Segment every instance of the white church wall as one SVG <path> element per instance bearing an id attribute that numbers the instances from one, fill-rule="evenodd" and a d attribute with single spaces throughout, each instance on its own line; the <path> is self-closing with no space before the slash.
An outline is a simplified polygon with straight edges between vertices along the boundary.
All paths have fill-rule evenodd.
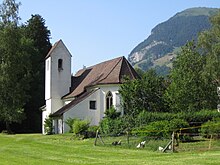
<path id="1" fill-rule="evenodd" d="M 100 101 L 98 96 L 99 94 L 99 90 L 92 94 L 84 100 L 73 107 L 65 113 L 63 115 L 64 132 L 68 132 L 69 131 L 69 127 L 65 122 L 69 117 L 72 118 L 77 118 L 90 121 L 90 125 L 98 125 L 98 124 L 100 120 L 99 116 L 100 108 Z M 96 101 L 96 109 L 90 109 L 89 106 L 90 101 Z"/>
<path id="2" fill-rule="evenodd" d="M 104 85 L 100 86 L 100 90 L 102 91 L 102 96 L 103 108 L 104 112 L 102 113 L 103 115 L 106 109 L 106 96 L 109 91 L 112 93 L 113 97 L 113 105 L 117 110 L 121 110 L 119 108 L 120 101 L 119 92 L 118 93 L 120 85 L 118 84 L 113 85 L 115 84 L 111 85 Z"/>
<path id="3" fill-rule="evenodd" d="M 55 50 L 52 54 L 51 57 L 52 57 L 51 62 L 51 82 L 52 80 L 51 87 L 51 95 L 54 97 L 52 98 L 56 98 L 60 99 L 63 96 L 69 92 L 69 89 L 71 85 L 71 57 L 67 52 L 66 47 L 65 49 L 64 45 L 61 44 L 57 46 Z M 62 61 L 62 68 L 59 69 L 58 66 L 58 62 L 60 58 Z"/>
<path id="4" fill-rule="evenodd" d="M 48 118 L 51 112 L 51 100 L 46 100 L 46 105 L 45 109 L 42 113 L 42 133 L 45 134 L 44 127 L 44 123 L 46 118 Z"/>
<path id="5" fill-rule="evenodd" d="M 94 93 L 81 102 L 79 103 L 63 114 L 64 133 L 69 131 L 69 129 L 68 125 L 65 124 L 65 122 L 69 117 L 73 118 L 77 118 L 89 120 L 90 121 L 90 125 L 98 125 L 104 116 L 104 113 L 106 108 L 106 104 L 105 100 L 106 94 L 110 91 L 112 92 L 113 98 L 113 106 L 116 107 L 117 110 L 120 111 L 119 107 L 116 106 L 118 102 L 120 102 L 118 95 L 119 85 L 102 85 L 97 87 L 99 87 L 99 90 Z M 89 102 L 92 101 L 96 101 L 96 109 L 94 110 L 90 109 L 89 106 Z"/>
<path id="6" fill-rule="evenodd" d="M 71 55 L 62 41 L 59 41 L 56 45 L 56 46 L 52 48 L 52 51 L 45 61 L 45 95 L 46 105 L 45 109 L 47 110 L 42 113 L 42 122 L 43 124 L 44 122 L 46 117 L 50 114 L 55 112 L 63 106 L 64 104 L 61 98 L 66 94 L 68 93 L 71 85 Z M 44 130 L 43 125 L 42 123 L 42 129 L 43 130 Z"/>
<path id="7" fill-rule="evenodd" d="M 45 62 L 45 66 L 46 64 L 45 69 L 45 100 L 47 100 L 51 98 L 51 87 L 50 89 L 51 81 L 51 57 L 48 57 Z"/>

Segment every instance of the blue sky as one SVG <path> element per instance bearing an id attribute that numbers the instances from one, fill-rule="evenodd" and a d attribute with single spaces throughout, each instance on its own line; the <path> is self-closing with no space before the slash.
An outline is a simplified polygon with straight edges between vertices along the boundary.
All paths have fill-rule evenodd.
<path id="1" fill-rule="evenodd" d="M 207 7 L 220 8 L 220 0 L 16 0 L 22 3 L 19 14 L 22 20 L 20 21 L 23 23 L 30 19 L 32 14 L 40 14 L 46 21 L 46 25 L 51 32 L 51 42 L 54 44 L 57 40 L 62 39 L 72 55 L 72 72 L 74 73 L 85 65 L 86 66 L 90 66 L 106 60 L 121 56 L 127 57 L 134 47 L 149 36 L 151 29 L 157 25 L 157 24 L 165 21 L 177 13 L 189 8 L 196 7 Z"/>

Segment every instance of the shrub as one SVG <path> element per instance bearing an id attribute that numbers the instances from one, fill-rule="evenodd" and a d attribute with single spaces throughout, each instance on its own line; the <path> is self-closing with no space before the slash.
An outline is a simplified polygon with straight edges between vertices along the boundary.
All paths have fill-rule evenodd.
<path id="1" fill-rule="evenodd" d="M 72 127 L 73 129 L 73 133 L 77 135 L 80 135 L 87 131 L 89 127 L 89 123 L 90 125 L 89 121 L 85 120 L 75 119 Z"/>
<path id="2" fill-rule="evenodd" d="M 99 128 L 99 126 L 98 126 L 92 125 L 94 126 L 89 126 L 88 131 L 93 132 L 95 132 L 96 134 L 96 132 Z"/>
<path id="3" fill-rule="evenodd" d="M 181 119 L 174 119 L 170 121 L 169 124 L 169 128 L 170 132 L 174 132 L 173 131 L 175 132 L 181 129 L 181 128 L 185 128 L 189 127 L 188 121 L 187 123 L 185 120 Z"/>
<path id="4" fill-rule="evenodd" d="M 73 133 L 73 126 L 75 120 L 77 120 L 69 117 L 65 122 L 69 127 L 70 128 L 69 133 Z"/>
<path id="5" fill-rule="evenodd" d="M 136 125 L 137 127 L 148 124 L 155 121 L 160 121 L 165 120 L 169 121 L 176 118 L 177 115 L 173 113 L 161 112 L 152 112 L 142 111 L 137 117 L 136 121 Z"/>
<path id="6" fill-rule="evenodd" d="M 141 136 L 145 136 L 157 138 L 167 138 L 169 135 L 169 126 L 168 128 L 169 122 L 164 120 L 162 121 L 158 121 L 152 122 L 147 125 L 143 127 L 135 128 L 132 132 L 136 134 L 137 135 Z"/>
<path id="7" fill-rule="evenodd" d="M 196 126 L 200 126 L 201 124 L 206 122 L 215 118 L 220 118 L 220 113 L 219 113 L 215 110 L 203 110 L 195 112 L 181 112 L 177 113 L 159 112 L 148 112 L 145 110 L 140 113 L 139 114 L 135 120 L 135 126 L 138 127 L 151 123 L 151 122 L 165 120 L 170 121 L 174 119 L 181 119 L 188 122 L 189 124 L 194 123 L 191 125 Z"/>
<path id="8" fill-rule="evenodd" d="M 220 113 L 219 113 L 215 110 L 200 110 L 202 111 L 192 112 L 184 113 L 180 113 L 176 114 L 179 116 L 177 117 L 185 120 L 189 123 L 194 122 L 192 123 L 199 122 L 201 126 L 202 123 L 208 122 L 206 121 L 213 120 L 215 118 L 220 118 Z"/>
<path id="9" fill-rule="evenodd" d="M 109 110 L 108 108 L 105 112 L 106 118 L 115 119 L 119 117 L 121 113 L 120 112 L 116 112 L 118 111 L 112 106 L 112 108 L 111 106 Z"/>
<path id="10" fill-rule="evenodd" d="M 188 122 L 184 121 L 186 120 L 180 119 L 174 119 L 170 121 L 169 124 L 169 133 L 171 134 L 173 131 L 178 133 L 182 132 L 181 133 L 179 137 L 179 140 L 182 142 L 187 142 L 192 141 L 192 137 L 189 136 L 189 134 L 184 134 L 185 131 L 189 132 L 188 133 L 192 131 L 190 130 L 185 130 L 181 131 L 181 128 L 188 128 L 189 126 Z"/>
<path id="11" fill-rule="evenodd" d="M 210 138 L 212 134 L 214 138 L 220 138 L 220 118 L 218 118 L 216 119 L 211 121 L 205 122 L 207 123 L 202 124 L 202 126 L 200 130 L 200 134 L 201 133 L 203 137 L 207 137 Z"/>
<path id="12" fill-rule="evenodd" d="M 169 121 L 165 120 L 152 122 L 147 125 L 133 129 L 133 131 L 131 131 L 137 135 L 142 136 L 153 137 L 158 139 L 159 138 L 170 138 L 171 135 L 174 130 L 174 132 L 182 128 L 189 127 L 189 124 L 185 121 L 181 119 L 174 119 Z"/>
<path id="13" fill-rule="evenodd" d="M 120 134 L 123 133 L 126 127 L 124 120 L 124 117 L 120 117 L 116 119 L 105 118 L 100 122 L 100 126 L 101 132 L 107 135 L 115 136 Z"/>
<path id="14" fill-rule="evenodd" d="M 51 117 L 50 116 L 46 118 L 44 122 L 44 130 L 47 135 L 53 134 L 53 122 Z"/>

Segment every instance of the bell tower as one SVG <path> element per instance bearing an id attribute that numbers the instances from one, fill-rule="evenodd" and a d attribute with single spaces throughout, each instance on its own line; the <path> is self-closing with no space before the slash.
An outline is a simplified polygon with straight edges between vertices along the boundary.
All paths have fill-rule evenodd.
<path id="1" fill-rule="evenodd" d="M 71 86 L 71 55 L 70 53 L 64 44 L 62 40 L 58 40 L 60 41 L 56 42 L 47 55 L 45 59 L 45 94 L 46 106 L 42 114 L 42 131 L 44 134 L 44 122 L 45 120 L 50 114 L 55 112 L 63 106 L 63 104 L 62 97 L 69 92 L 69 90 Z"/>

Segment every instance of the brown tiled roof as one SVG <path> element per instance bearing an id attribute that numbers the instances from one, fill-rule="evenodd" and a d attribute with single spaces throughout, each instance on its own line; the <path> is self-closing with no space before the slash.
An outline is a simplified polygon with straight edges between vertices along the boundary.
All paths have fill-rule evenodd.
<path id="1" fill-rule="evenodd" d="M 132 79 L 134 79 L 138 77 L 138 75 L 133 68 L 126 59 L 125 57 L 119 57 L 114 59 L 100 63 L 96 65 L 83 69 L 79 70 L 76 74 L 72 79 L 71 92 L 62 98 L 67 98 L 76 97 L 85 91 L 85 88 L 91 86 L 105 84 L 118 84 L 122 83 L 122 79 L 125 75 L 131 78 Z"/>
<path id="2" fill-rule="evenodd" d="M 90 91 L 85 92 L 75 99 L 68 104 L 67 104 L 54 113 L 49 116 L 53 117 L 57 117 L 60 116 L 64 113 L 68 111 L 68 110 L 76 105 L 82 101 L 86 98 L 90 96 L 90 95 L 98 90 L 98 88 Z"/>

